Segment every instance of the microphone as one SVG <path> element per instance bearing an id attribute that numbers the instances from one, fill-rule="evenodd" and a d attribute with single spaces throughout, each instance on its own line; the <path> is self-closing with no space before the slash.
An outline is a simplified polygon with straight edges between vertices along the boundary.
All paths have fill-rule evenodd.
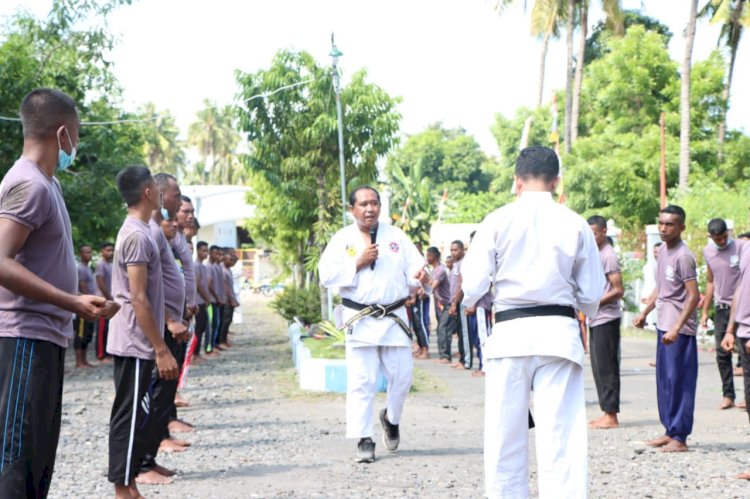
<path id="1" fill-rule="evenodd" d="M 376 242 L 377 230 L 377 226 L 376 226 L 370 229 L 370 238 L 371 244 L 375 244 Z M 375 261 L 373 261 L 370 265 L 370 270 L 374 270 L 375 265 Z"/>

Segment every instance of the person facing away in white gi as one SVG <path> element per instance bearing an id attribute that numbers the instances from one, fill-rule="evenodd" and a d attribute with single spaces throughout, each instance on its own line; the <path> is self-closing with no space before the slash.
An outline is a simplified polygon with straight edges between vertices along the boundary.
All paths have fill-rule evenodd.
<path id="1" fill-rule="evenodd" d="M 346 334 L 347 384 L 346 421 L 346 437 L 359 439 L 356 457 L 357 462 L 372 462 L 375 458 L 373 437 L 373 406 L 379 364 L 387 381 L 387 407 L 380 411 L 380 421 L 383 427 L 383 443 L 389 451 L 397 450 L 400 438 L 399 425 L 406 397 L 411 386 L 413 364 L 407 314 L 404 303 L 429 278 L 423 269 L 425 260 L 403 231 L 390 225 L 377 223 L 381 207 L 379 193 L 370 186 L 361 186 L 354 190 L 349 196 L 349 211 L 357 223 L 342 228 L 334 235 L 321 256 L 319 271 L 321 284 L 329 288 L 338 287 L 344 307 L 342 317 Z"/>
<path id="2" fill-rule="evenodd" d="M 605 284 L 598 249 L 589 225 L 582 217 L 552 199 L 559 180 L 559 163 L 555 152 L 548 148 L 535 146 L 522 150 L 516 162 L 515 175 L 517 200 L 494 211 L 483 220 L 466 255 L 462 275 L 465 306 L 474 306 L 494 284 L 495 323 L 483 349 L 486 375 L 484 458 L 486 496 L 491 497 L 529 497 L 528 443 L 529 405 L 532 386 L 536 429 L 536 450 L 540 497 L 584 498 L 587 493 L 587 429 L 582 365 L 584 353 L 575 308 L 595 317 Z"/>

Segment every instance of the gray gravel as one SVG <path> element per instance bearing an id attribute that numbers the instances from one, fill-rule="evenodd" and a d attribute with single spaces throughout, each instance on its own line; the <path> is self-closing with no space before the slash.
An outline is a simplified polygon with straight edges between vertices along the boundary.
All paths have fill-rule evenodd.
<path id="1" fill-rule="evenodd" d="M 252 294 L 244 297 L 246 323 L 235 327 L 234 348 L 219 359 L 191 369 L 188 387 L 182 393 L 192 406 L 179 411 L 182 417 L 197 425 L 197 433 L 183 436 L 194 444 L 186 453 L 161 455 L 159 462 L 180 472 L 173 485 L 140 487 L 146 497 L 206 498 L 299 497 L 387 497 L 430 498 L 483 497 L 482 456 L 483 380 L 429 361 L 417 361 L 423 389 L 411 395 L 404 414 L 401 449 L 389 455 L 380 441 L 380 427 L 376 428 L 377 462 L 369 465 L 353 463 L 355 442 L 344 439 L 344 396 L 303 393 L 297 390 L 284 323 L 266 307 L 267 299 Z M 739 410 L 718 411 L 721 389 L 712 352 L 701 351 L 695 427 L 688 453 L 666 455 L 645 447 L 643 441 L 661 434 L 656 407 L 654 369 L 647 364 L 654 357 L 654 339 L 625 338 L 622 347 L 623 376 L 622 429 L 590 432 L 590 497 L 750 497 L 750 484 L 733 478 L 738 472 L 750 470 L 750 427 L 746 413 Z M 111 365 L 80 372 L 73 369 L 70 351 L 64 398 L 62 431 L 50 498 L 98 498 L 112 496 L 113 489 L 106 479 L 109 413 L 114 393 Z M 591 419 L 599 414 L 593 382 L 587 365 L 588 414 Z M 532 491 L 536 491 L 534 464 L 532 460 Z M 384 406 L 384 397 L 380 394 L 375 407 Z M 741 399 L 741 378 L 735 378 Z"/>

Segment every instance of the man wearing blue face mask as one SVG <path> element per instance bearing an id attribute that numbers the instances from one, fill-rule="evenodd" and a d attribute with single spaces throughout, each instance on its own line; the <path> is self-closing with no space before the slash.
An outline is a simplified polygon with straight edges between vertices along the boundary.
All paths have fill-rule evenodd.
<path id="1" fill-rule="evenodd" d="M 733 376 L 732 351 L 727 352 L 721 346 L 721 342 L 725 334 L 730 315 L 732 299 L 738 284 L 740 275 L 738 248 L 739 244 L 729 237 L 728 229 L 724 220 L 716 218 L 709 221 L 707 229 L 710 240 L 703 250 L 703 254 L 707 267 L 707 284 L 700 325 L 706 329 L 711 302 L 715 304 L 714 327 L 714 335 L 716 342 L 716 359 L 722 383 L 723 398 L 719 408 L 723 410 L 735 407 L 735 392 Z"/>
<path id="2" fill-rule="evenodd" d="M 100 316 L 110 317 L 119 309 L 114 303 L 90 294 L 78 294 L 76 264 L 74 259 L 70 220 L 64 202 L 60 184 L 53 174 L 72 164 L 78 139 L 79 119 L 74 101 L 67 95 L 57 90 L 41 88 L 30 92 L 23 100 L 20 111 L 24 142 L 22 155 L 0 182 L 0 413 L 4 419 L 0 453 L 0 497 L 46 497 L 51 483 L 61 423 L 64 357 L 66 348 L 73 335 L 72 319 L 73 313 L 87 321 L 94 321 Z"/>

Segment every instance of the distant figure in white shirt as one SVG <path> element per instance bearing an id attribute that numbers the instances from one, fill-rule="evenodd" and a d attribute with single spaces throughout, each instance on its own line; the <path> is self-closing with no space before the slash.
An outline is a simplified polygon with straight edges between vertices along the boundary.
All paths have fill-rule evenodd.
<path id="1" fill-rule="evenodd" d="M 484 219 L 465 258 L 462 274 L 465 306 L 473 306 L 494 284 L 495 323 L 484 347 L 486 383 L 484 455 L 486 496 L 491 497 L 527 497 L 529 493 L 528 446 L 528 412 L 532 386 L 536 429 L 536 450 L 540 497 L 584 498 L 587 493 L 587 428 L 582 366 L 584 353 L 575 309 L 590 317 L 596 316 L 605 281 L 597 245 L 587 221 L 552 198 L 559 181 L 559 163 L 555 152 L 548 148 L 535 146 L 522 150 L 516 162 L 515 177 L 517 200 L 493 212 Z"/>
<path id="2" fill-rule="evenodd" d="M 321 256 L 319 271 L 321 283 L 327 287 L 338 287 L 342 298 L 344 327 L 346 334 L 347 386 L 346 419 L 346 437 L 359 439 L 356 457 L 357 462 L 372 462 L 375 458 L 375 444 L 373 440 L 373 404 L 379 365 L 388 382 L 386 406 L 378 414 L 383 428 L 383 443 L 389 451 L 397 450 L 400 438 L 399 425 L 406 397 L 411 386 L 413 363 L 411 348 L 411 337 L 405 303 L 428 278 L 423 269 L 424 258 L 402 230 L 378 222 L 381 207 L 379 192 L 368 186 L 362 186 L 351 192 L 349 211 L 357 222 L 340 230 L 334 235 Z"/>

